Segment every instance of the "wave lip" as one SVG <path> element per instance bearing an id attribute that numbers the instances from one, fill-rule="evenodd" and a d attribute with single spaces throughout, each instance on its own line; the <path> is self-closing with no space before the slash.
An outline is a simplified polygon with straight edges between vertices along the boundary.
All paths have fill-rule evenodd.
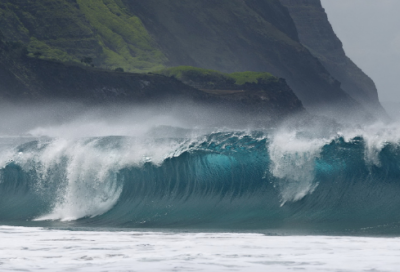
<path id="1" fill-rule="evenodd" d="M 283 131 L 267 132 L 237 132 L 212 133 L 188 138 L 152 138 L 108 137 L 86 138 L 69 140 L 60 138 L 43 141 L 33 141 L 2 151 L 0 177 L 0 222 L 33 220 L 40 221 L 72 221 L 77 224 L 96 226 L 244 228 L 250 229 L 299 227 L 310 228 L 362 228 L 377 225 L 393 225 L 400 221 L 400 200 L 397 196 L 400 192 L 400 146 L 395 138 L 377 140 L 366 136 L 338 134 L 327 137 L 311 138 L 300 133 Z"/>

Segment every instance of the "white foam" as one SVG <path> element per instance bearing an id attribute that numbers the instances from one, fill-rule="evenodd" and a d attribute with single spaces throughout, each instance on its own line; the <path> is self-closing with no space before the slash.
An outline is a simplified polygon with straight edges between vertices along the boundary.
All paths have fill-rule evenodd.
<path id="1" fill-rule="evenodd" d="M 348 142 L 357 137 L 363 137 L 365 144 L 365 161 L 372 165 L 381 166 L 379 155 L 382 149 L 388 144 L 400 144 L 400 123 L 382 124 L 384 123 L 374 123 L 376 124 L 360 127 L 352 128 L 348 128 L 344 130 L 343 135 L 344 139 Z"/>
<path id="2" fill-rule="evenodd" d="M 312 193 L 318 184 L 314 182 L 315 170 L 315 159 L 319 156 L 323 146 L 331 141 L 331 139 L 319 138 L 314 139 L 298 137 L 297 132 L 295 131 L 286 131 L 279 131 L 272 136 L 269 148 L 269 154 L 272 162 L 269 170 L 275 177 L 279 178 L 279 182 L 276 185 L 280 191 L 283 205 L 288 201 L 298 201 L 308 194 Z"/>
<path id="3" fill-rule="evenodd" d="M 50 182 L 58 182 L 63 184 L 55 193 L 57 197 L 53 209 L 50 213 L 40 217 L 41 220 L 73 220 L 84 217 L 93 217 L 104 213 L 112 208 L 116 203 L 122 191 L 122 183 L 117 181 L 116 175 L 120 169 L 127 167 L 140 167 L 147 161 L 159 166 L 167 158 L 175 157 L 192 148 L 196 148 L 207 138 L 205 134 L 193 130 L 185 135 L 185 139 L 169 138 L 161 132 L 150 125 L 128 127 L 123 131 L 123 126 L 117 123 L 115 127 L 107 123 L 98 123 L 94 126 L 85 128 L 89 131 L 93 130 L 93 134 L 109 135 L 114 128 L 116 133 L 127 134 L 133 133 L 134 137 L 126 137 L 117 145 L 99 146 L 99 142 L 104 138 L 91 138 L 79 137 L 78 129 L 71 128 L 76 124 L 80 129 L 79 122 L 63 126 L 55 127 L 44 130 L 37 130 L 37 135 L 50 135 L 59 137 L 52 140 L 46 138 L 45 143 L 39 142 L 38 146 L 41 150 L 16 151 L 8 146 L 0 149 L 0 168 L 5 167 L 10 161 L 14 161 L 28 172 L 33 169 L 38 173 L 43 181 Z M 297 201 L 314 191 L 319 182 L 315 180 L 315 161 L 320 155 L 322 147 L 338 137 L 342 137 L 348 142 L 352 141 L 355 137 L 360 136 L 365 140 L 365 159 L 367 163 L 380 166 L 379 153 L 388 143 L 400 143 L 400 124 L 376 124 L 370 126 L 346 128 L 340 133 L 323 137 L 318 137 L 309 132 L 307 137 L 295 130 L 279 130 L 270 137 L 269 153 L 272 163 L 267 170 L 279 180 L 275 185 L 280 191 L 282 205 L 289 201 Z M 65 169 L 62 182 L 51 180 L 51 174 L 60 167 Z M 246 133 L 238 133 L 239 137 L 250 134 Z M 71 133 L 66 133 L 69 129 L 73 129 Z M 155 125 L 160 122 L 152 120 Z M 41 192 L 40 183 L 37 190 Z M 86 123 L 82 120 L 81 125 Z M 65 137 L 60 136 L 65 133 Z"/>
<path id="4" fill-rule="evenodd" d="M 246 271 L 257 272 L 272 271 L 276 272 L 297 271 L 357 272 L 362 271 L 398 271 L 400 264 L 400 238 L 337 237 L 313 236 L 266 236 L 259 234 L 227 233 L 171 233 L 130 231 L 122 232 L 76 231 L 50 230 L 36 228 L 10 227 L 2 226 L 0 230 L 0 271 L 150 271 Z"/>
<path id="5" fill-rule="evenodd" d="M 361 137 L 364 141 L 364 159 L 367 165 L 374 165 L 380 167 L 381 163 L 379 157 L 382 150 L 389 144 L 400 145 L 400 123 L 385 124 L 381 123 L 376 123 L 372 125 L 349 127 L 343 127 L 341 131 L 333 131 L 323 137 L 316 137 L 321 133 L 312 133 L 322 128 L 308 128 L 311 130 L 303 136 L 307 129 L 301 130 L 283 128 L 275 132 L 270 139 L 269 154 L 272 162 L 269 171 L 280 180 L 275 186 L 280 190 L 282 201 L 282 205 L 289 201 L 297 201 L 301 199 L 305 196 L 312 193 L 319 184 L 315 180 L 315 161 L 320 156 L 323 146 L 330 143 L 341 136 L 346 142 L 350 143 L 357 137 Z"/>
<path id="6" fill-rule="evenodd" d="M 54 193 L 56 197 L 51 212 L 40 217 L 35 220 L 59 220 L 68 221 L 86 217 L 93 217 L 105 213 L 115 205 L 123 189 L 123 182 L 117 179 L 118 171 L 126 167 L 140 167 L 145 163 L 149 162 L 159 166 L 166 158 L 178 156 L 188 148 L 190 141 L 166 139 L 126 138 L 110 139 L 109 143 L 103 143 L 108 139 L 100 138 L 61 138 L 50 140 L 48 144 L 37 144 L 37 148 L 29 149 L 22 151 L 8 151 L 1 157 L 5 166 L 7 161 L 13 160 L 27 172 L 34 169 L 40 180 L 36 188 L 37 192 L 44 191 L 41 186 L 46 186 L 50 183 L 58 184 L 58 190 Z M 59 173 L 55 177 L 54 173 Z"/>

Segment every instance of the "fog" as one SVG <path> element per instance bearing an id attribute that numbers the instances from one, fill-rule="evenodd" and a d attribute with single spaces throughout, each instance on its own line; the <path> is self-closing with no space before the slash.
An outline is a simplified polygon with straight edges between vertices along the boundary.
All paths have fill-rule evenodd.
<path id="1" fill-rule="evenodd" d="M 385 108 L 394 116 L 399 116 L 400 92 L 398 85 L 398 79 L 400 71 L 400 17 L 398 13 L 400 10 L 400 0 L 322 0 L 322 3 L 328 15 L 330 21 L 336 33 L 343 43 L 347 55 L 365 72 L 373 79 L 377 86 L 379 94 L 380 100 Z"/>

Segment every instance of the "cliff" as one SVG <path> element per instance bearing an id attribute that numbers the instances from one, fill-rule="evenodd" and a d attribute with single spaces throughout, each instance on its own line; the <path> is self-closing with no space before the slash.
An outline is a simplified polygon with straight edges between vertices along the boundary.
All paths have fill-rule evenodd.
<path id="1" fill-rule="evenodd" d="M 214 70 L 210 70 L 192 67 L 182 66 L 163 70 L 156 72 L 160 74 L 178 79 L 184 83 L 211 95 L 216 99 L 238 105 L 247 105 L 253 113 L 257 113 L 262 109 L 266 109 L 272 114 L 282 112 L 299 113 L 303 108 L 302 104 L 288 85 L 284 79 L 278 78 L 268 73 L 258 72 L 240 72 L 228 74 L 219 72 Z M 268 113 L 266 110 L 263 113 Z"/>
<path id="2" fill-rule="evenodd" d="M 270 124 L 293 113 L 305 111 L 302 104 L 285 82 L 271 76 L 276 83 L 267 84 L 253 82 L 244 75 L 236 75 L 242 79 L 241 85 L 231 84 L 219 85 L 215 79 L 208 79 L 208 84 L 218 86 L 220 90 L 209 91 L 191 86 L 171 75 L 167 76 L 162 74 L 145 74 L 118 72 L 100 69 L 73 63 L 63 63 L 56 61 L 33 58 L 26 55 L 28 53 L 23 45 L 16 43 L 4 42 L 0 40 L 0 102 L 5 101 L 28 103 L 37 102 L 68 101 L 78 101 L 89 106 L 107 104 L 117 104 L 133 106 L 162 103 L 164 107 L 173 106 L 177 104 L 192 104 L 220 109 L 227 114 L 234 112 L 238 113 L 229 122 L 238 121 L 244 123 L 253 118 L 260 124 Z M 237 92 L 224 91 L 236 87 Z M 240 115 L 242 120 L 236 119 Z M 277 117 L 273 121 L 271 117 Z"/>
<path id="3" fill-rule="evenodd" d="M 127 13 L 123 4 L 116 0 L 42 0 L 38 1 L 32 0 L 2 0 L 0 4 L 0 28 L 6 38 L 11 41 L 19 41 L 27 45 L 32 57 L 34 53 L 40 54 L 40 58 L 79 62 L 84 57 L 92 57 L 94 65 L 106 68 L 114 68 L 121 67 L 128 71 L 138 72 L 148 71 L 162 68 L 166 59 L 137 17 Z"/>
<path id="4" fill-rule="evenodd" d="M 141 19 L 147 30 L 153 36 L 168 59 L 167 66 L 188 65 L 230 73 L 235 72 L 252 71 L 269 72 L 281 78 L 285 78 L 296 94 L 308 109 L 341 105 L 345 108 L 358 108 L 357 104 L 340 88 L 340 83 L 333 78 L 320 63 L 298 40 L 296 28 L 289 13 L 277 0 L 250 0 L 246 1 L 230 0 L 211 1 L 207 0 L 194 1 L 188 0 L 175 1 L 171 0 L 160 1 L 156 0 L 141 1 L 137 0 L 123 1 L 129 10 Z"/>
<path id="5" fill-rule="evenodd" d="M 384 111 L 379 102 L 377 89 L 372 79 L 365 74 L 353 61 L 346 56 L 342 43 L 336 35 L 330 23 L 320 0 L 280 0 L 283 5 L 288 8 L 289 12 L 295 23 L 300 41 L 318 59 L 334 78 L 340 81 L 342 89 L 366 108 L 374 110 L 381 115 L 385 115 Z"/>
<path id="6" fill-rule="evenodd" d="M 359 115 L 369 116 L 360 103 L 367 104 L 360 100 L 354 100 L 350 91 L 345 92 L 341 87 L 341 83 L 327 70 L 332 68 L 321 62 L 314 50 L 305 46 L 303 36 L 299 35 L 297 22 L 279 0 L 197 0 L 162 0 L 45 0 L 41 1 L 27 0 L 5 0 L 0 3 L 0 27 L 4 32 L 5 39 L 14 42 L 21 42 L 27 46 L 29 57 L 44 60 L 52 60 L 78 63 L 86 58 L 91 65 L 104 69 L 114 69 L 119 67 L 129 72 L 149 72 L 158 71 L 164 68 L 184 65 L 215 70 L 226 73 L 251 71 L 260 72 L 268 72 L 279 78 L 283 78 L 307 108 L 311 111 L 342 117 Z M 371 94 L 366 100 L 375 105 L 379 105 L 372 91 L 362 89 L 361 84 L 359 90 L 360 98 L 363 92 Z M 325 23 L 326 18 L 316 17 L 314 24 Z M 347 81 L 343 80 L 345 88 L 352 77 Z"/>

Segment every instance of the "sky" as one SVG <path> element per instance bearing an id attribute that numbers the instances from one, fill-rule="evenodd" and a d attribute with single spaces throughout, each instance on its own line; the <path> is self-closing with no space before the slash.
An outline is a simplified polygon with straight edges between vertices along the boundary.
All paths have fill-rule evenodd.
<path id="1" fill-rule="evenodd" d="M 322 0 L 322 3 L 328 15 L 330 21 L 337 35 L 343 43 L 347 55 L 365 72 L 373 79 L 377 86 L 380 100 L 383 104 L 396 102 L 400 104 L 400 14 L 400 0 Z"/>

